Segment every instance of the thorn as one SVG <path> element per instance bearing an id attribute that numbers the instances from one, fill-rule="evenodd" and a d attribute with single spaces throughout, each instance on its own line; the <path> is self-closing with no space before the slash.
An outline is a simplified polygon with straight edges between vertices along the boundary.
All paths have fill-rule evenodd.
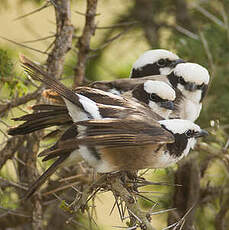
<path id="1" fill-rule="evenodd" d="M 45 5 L 41 7 L 26 14 L 18 17 L 13 20 L 14 21 L 16 21 L 24 18 L 38 12 L 45 8 L 50 6 L 49 2 L 48 4 L 47 2 Z"/>
<path id="2" fill-rule="evenodd" d="M 30 47 L 20 43 L 14 41 L 9 39 L 2 36 L 0 36 L 1 39 L 2 37 L 2 39 L 14 44 L 20 46 L 34 51 L 37 52 L 48 55 L 48 53 L 46 52 L 44 52 L 40 50 Z"/>

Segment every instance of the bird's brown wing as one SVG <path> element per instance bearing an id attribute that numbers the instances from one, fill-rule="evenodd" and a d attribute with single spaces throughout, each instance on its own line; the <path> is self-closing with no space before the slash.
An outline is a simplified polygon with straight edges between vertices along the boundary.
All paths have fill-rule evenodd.
<path id="1" fill-rule="evenodd" d="M 140 119 L 145 117 L 139 116 L 140 117 L 135 116 L 131 117 L 130 118 L 124 119 L 111 119 L 93 120 L 81 121 L 76 123 L 77 125 L 86 127 L 86 129 L 77 136 L 77 141 L 79 144 L 99 146 L 125 146 L 129 145 L 132 146 L 139 145 L 156 144 L 170 143 L 174 142 L 174 136 L 169 132 L 161 127 L 159 123 L 153 120 L 149 121 Z"/>
<path id="2" fill-rule="evenodd" d="M 153 75 L 155 76 L 151 76 L 140 78 L 130 79 L 128 78 L 118 79 L 110 81 L 96 81 L 88 85 L 91 87 L 99 89 L 106 91 L 108 91 L 112 89 L 116 89 L 120 91 L 122 93 L 133 89 L 138 85 L 143 83 L 148 80 L 155 80 L 168 82 L 167 77 L 163 75 Z"/>

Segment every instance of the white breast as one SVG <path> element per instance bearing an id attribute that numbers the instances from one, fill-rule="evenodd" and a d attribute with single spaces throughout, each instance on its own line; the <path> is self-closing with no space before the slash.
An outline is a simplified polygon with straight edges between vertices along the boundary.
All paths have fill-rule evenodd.
<path id="1" fill-rule="evenodd" d="M 103 160 L 104 159 L 99 159 L 95 157 L 91 151 L 85 146 L 81 146 L 80 144 L 80 153 L 83 159 L 98 172 L 101 173 L 106 173 L 114 171 L 114 169 L 108 162 Z"/>
<path id="2" fill-rule="evenodd" d="M 182 119 L 189 120 L 193 121 L 193 122 L 199 117 L 202 106 L 202 103 L 194 103 L 193 101 L 186 99 L 185 99 L 183 104 L 184 105 L 180 107 L 184 109 L 181 109 L 181 111 L 180 115 Z"/>
<path id="3" fill-rule="evenodd" d="M 175 158 L 168 153 L 168 151 L 165 151 L 162 155 L 161 153 L 159 157 L 158 155 L 157 161 L 155 163 L 154 168 L 165 168 L 170 166 L 178 161 L 182 158 L 184 157 L 182 156 L 178 158 Z"/>

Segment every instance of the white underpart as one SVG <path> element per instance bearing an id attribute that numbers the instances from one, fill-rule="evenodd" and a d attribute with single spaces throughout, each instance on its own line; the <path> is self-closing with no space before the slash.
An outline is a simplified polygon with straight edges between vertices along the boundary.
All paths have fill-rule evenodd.
<path id="1" fill-rule="evenodd" d="M 162 68 L 164 67 L 160 68 L 159 69 L 160 75 L 167 75 L 171 73 L 173 69 L 173 68 L 166 67 Z"/>
<path id="2" fill-rule="evenodd" d="M 182 154 L 181 157 L 178 158 L 173 156 L 174 155 L 170 155 L 168 151 L 165 151 L 162 155 L 161 153 L 160 155 L 157 159 L 157 161 L 155 165 L 155 168 L 164 168 L 168 167 L 173 164 L 177 162 L 184 157 L 183 156 Z"/>
<path id="3" fill-rule="evenodd" d="M 147 80 L 144 84 L 144 90 L 148 93 L 150 94 L 154 93 L 158 96 L 163 99 L 172 101 L 175 100 L 176 94 L 172 87 L 167 84 L 166 83 L 161 81 L 157 81 Z"/>
<path id="4" fill-rule="evenodd" d="M 173 110 L 169 110 L 165 108 L 163 108 L 158 105 L 156 105 L 158 104 L 152 101 L 150 101 L 149 104 L 149 106 L 152 110 L 154 112 L 166 119 L 168 119 L 172 111 Z"/>
<path id="5" fill-rule="evenodd" d="M 181 91 L 184 96 L 184 98 L 182 102 L 179 106 L 180 107 L 179 111 L 180 111 L 179 117 L 182 119 L 186 119 L 189 120 L 194 121 L 198 118 L 202 108 L 202 103 L 200 103 L 201 97 L 201 90 L 197 90 L 193 92 L 191 92 L 187 90 L 185 90 L 184 86 L 180 84 L 178 84 L 177 88 Z"/>
<path id="6" fill-rule="evenodd" d="M 85 146 L 80 145 L 80 154 L 84 160 L 98 172 L 101 173 L 105 173 L 113 171 L 112 165 L 111 165 L 106 161 L 105 161 L 102 159 L 98 159 L 91 153 L 89 149 Z"/>
<path id="7" fill-rule="evenodd" d="M 132 69 L 138 69 L 148 64 L 152 64 L 157 62 L 157 61 L 161 59 L 165 59 L 167 58 L 172 61 L 175 60 L 179 59 L 179 57 L 175 54 L 167 50 L 161 49 L 157 49 L 153 50 L 149 50 L 145 52 L 138 58 L 134 64 L 133 63 Z"/>
<path id="8" fill-rule="evenodd" d="M 166 127 L 166 129 L 170 130 L 173 134 L 182 134 L 189 130 L 189 129 L 193 130 L 197 132 L 200 132 L 201 130 L 199 126 L 195 124 L 192 121 L 188 120 L 176 119 L 173 119 L 169 120 L 162 120 L 158 122 Z"/>
<path id="9" fill-rule="evenodd" d="M 77 163 L 81 160 L 83 160 L 81 156 L 81 152 L 80 154 L 79 149 L 77 149 L 72 152 L 71 153 L 69 156 L 63 163 L 64 166 L 69 166 Z"/>
<path id="10" fill-rule="evenodd" d="M 186 148 L 183 153 L 184 153 L 184 156 L 187 156 L 190 150 L 193 149 L 194 149 L 195 146 L 197 141 L 195 138 L 189 138 L 188 141 Z"/>
<path id="11" fill-rule="evenodd" d="M 190 100 L 186 100 L 185 103 L 183 110 L 183 114 L 181 116 L 182 119 L 186 119 L 194 122 L 198 117 L 199 117 L 202 106 L 202 103 L 194 103 L 194 102 Z"/>
<path id="12" fill-rule="evenodd" d="M 198 89 L 199 90 L 196 90 L 193 92 L 186 90 L 185 89 L 183 85 L 179 84 L 178 85 L 178 89 L 180 89 L 182 93 L 185 97 L 186 98 L 196 103 L 199 103 L 201 99 L 202 91 Z"/>
<path id="13" fill-rule="evenodd" d="M 209 83 L 210 76 L 208 70 L 202 66 L 198 64 L 194 63 L 181 63 L 177 65 L 176 66 L 173 71 L 176 76 L 182 76 L 185 81 L 194 83 L 198 85 L 201 85 L 202 83 L 207 84 Z"/>

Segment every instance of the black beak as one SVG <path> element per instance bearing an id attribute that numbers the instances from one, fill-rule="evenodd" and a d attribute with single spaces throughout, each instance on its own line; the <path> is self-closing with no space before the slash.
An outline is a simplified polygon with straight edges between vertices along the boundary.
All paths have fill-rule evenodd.
<path id="1" fill-rule="evenodd" d="M 162 101 L 164 102 L 160 102 L 160 106 L 169 110 L 174 110 L 175 109 L 174 102 L 170 101 Z"/>
<path id="2" fill-rule="evenodd" d="M 189 82 L 184 85 L 185 89 L 192 92 L 196 90 L 198 86 L 194 83 L 191 83 Z"/>
<path id="3" fill-rule="evenodd" d="M 170 67 L 173 68 L 178 64 L 183 63 L 185 63 L 185 61 L 181 59 L 176 59 L 178 60 L 175 60 L 170 63 Z"/>
<path id="4" fill-rule="evenodd" d="M 199 138 L 202 137 L 209 135 L 209 133 L 205 130 L 202 129 L 200 132 L 196 133 L 195 138 Z"/>

